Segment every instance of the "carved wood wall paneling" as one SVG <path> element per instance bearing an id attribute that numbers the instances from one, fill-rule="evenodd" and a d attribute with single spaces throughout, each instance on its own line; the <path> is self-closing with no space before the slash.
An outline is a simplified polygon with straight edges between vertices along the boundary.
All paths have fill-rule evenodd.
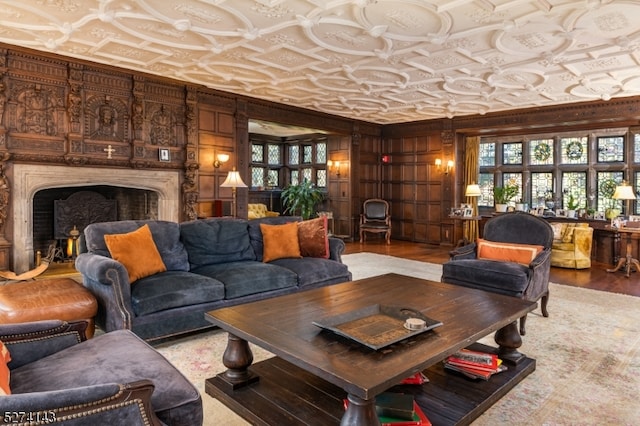
<path id="1" fill-rule="evenodd" d="M 340 176 L 334 170 L 329 170 L 328 175 L 329 180 L 328 195 L 329 198 L 328 209 L 333 212 L 334 220 L 334 230 L 335 234 L 353 237 L 354 231 L 352 204 L 352 197 L 353 195 L 352 186 L 359 171 L 357 162 L 353 163 L 351 137 L 343 135 L 329 135 L 327 139 L 328 153 L 328 159 L 341 162 L 340 171 Z M 356 166 L 355 172 L 354 165 Z"/>

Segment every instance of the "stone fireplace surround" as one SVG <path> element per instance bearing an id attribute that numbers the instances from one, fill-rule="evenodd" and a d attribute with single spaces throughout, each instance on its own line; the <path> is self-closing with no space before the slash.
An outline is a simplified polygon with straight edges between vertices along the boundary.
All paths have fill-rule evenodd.
<path id="1" fill-rule="evenodd" d="M 10 238 L 13 244 L 13 270 L 17 273 L 22 273 L 34 267 L 33 226 L 33 197 L 39 190 L 61 187 L 79 187 L 91 185 L 107 185 L 155 191 L 158 195 L 158 220 L 180 221 L 180 176 L 178 171 L 138 170 L 89 167 L 14 164 L 11 183 L 12 207 L 14 220 L 13 229 L 13 234 Z"/>

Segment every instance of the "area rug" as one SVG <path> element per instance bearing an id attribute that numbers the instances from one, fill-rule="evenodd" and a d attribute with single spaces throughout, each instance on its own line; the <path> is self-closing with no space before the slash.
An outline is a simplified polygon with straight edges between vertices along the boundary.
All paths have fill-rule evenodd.
<path id="1" fill-rule="evenodd" d="M 637 393 L 640 388 L 640 298 L 561 285 L 552 283 L 550 289 L 549 318 L 542 317 L 538 309 L 527 319 L 527 332 L 520 351 L 537 360 L 537 369 L 475 421 L 474 426 L 506 424 L 515 425 L 637 425 L 640 418 L 640 400 Z M 221 360 L 226 343 L 226 333 L 218 330 L 160 345 L 156 347 L 201 390 L 204 405 L 206 426 L 239 426 L 247 423 L 204 392 L 204 380 L 224 370 Z M 354 280 L 391 272 L 439 281 L 441 273 L 440 265 L 369 253 L 343 255 L 343 260 L 352 272 Z M 268 358 L 271 354 L 253 345 L 255 362 Z M 493 336 L 487 336 L 482 343 L 494 345 Z"/>

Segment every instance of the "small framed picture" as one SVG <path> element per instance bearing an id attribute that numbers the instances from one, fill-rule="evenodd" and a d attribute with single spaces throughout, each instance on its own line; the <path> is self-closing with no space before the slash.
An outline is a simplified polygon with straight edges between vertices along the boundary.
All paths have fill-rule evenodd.
<path id="1" fill-rule="evenodd" d="M 640 222 L 640 216 L 636 215 L 629 215 L 628 221 L 631 222 Z"/>
<path id="2" fill-rule="evenodd" d="M 544 206 L 541 206 L 537 208 L 537 215 L 540 216 L 544 216 L 545 208 Z"/>
<path id="3" fill-rule="evenodd" d="M 567 217 L 567 215 L 566 210 L 562 209 L 556 209 L 556 217 Z"/>
<path id="4" fill-rule="evenodd" d="M 170 153 L 169 149 L 159 149 L 159 161 L 165 162 L 169 162 L 170 160 Z"/>
<path id="5" fill-rule="evenodd" d="M 472 217 L 473 215 L 473 209 L 471 208 L 464 208 L 463 211 L 463 217 Z"/>
<path id="6" fill-rule="evenodd" d="M 599 211 L 594 214 L 594 219 L 597 220 L 605 220 L 605 213 L 600 211 Z"/>
<path id="7" fill-rule="evenodd" d="M 460 206 L 460 208 L 464 210 L 464 209 L 468 209 L 472 208 L 472 205 L 467 203 L 462 203 Z"/>

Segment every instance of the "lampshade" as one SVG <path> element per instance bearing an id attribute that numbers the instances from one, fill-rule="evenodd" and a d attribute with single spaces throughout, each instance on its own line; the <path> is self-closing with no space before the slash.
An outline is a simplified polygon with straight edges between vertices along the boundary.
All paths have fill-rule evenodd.
<path id="1" fill-rule="evenodd" d="M 481 192 L 479 185 L 474 183 L 474 184 L 467 185 L 465 193 L 466 198 L 467 197 L 477 197 L 482 195 Z"/>
<path id="2" fill-rule="evenodd" d="M 223 187 L 227 187 L 236 188 L 241 187 L 243 188 L 247 186 L 243 181 L 238 171 L 236 171 L 234 166 L 233 171 L 229 171 L 227 176 L 224 182 L 219 186 Z"/>
<path id="3" fill-rule="evenodd" d="M 614 193 L 612 197 L 613 199 L 632 200 L 636 199 L 636 195 L 635 195 L 632 187 L 624 182 L 623 181 L 622 185 L 617 186 Z"/>

